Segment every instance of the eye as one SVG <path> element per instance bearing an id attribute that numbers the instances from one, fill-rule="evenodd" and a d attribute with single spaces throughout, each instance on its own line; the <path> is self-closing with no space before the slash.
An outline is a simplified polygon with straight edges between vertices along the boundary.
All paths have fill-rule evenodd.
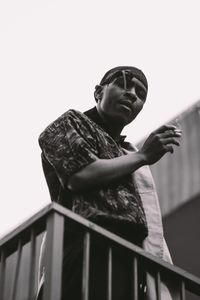
<path id="1" fill-rule="evenodd" d="M 145 90 L 141 87 L 138 85 L 135 86 L 135 91 L 137 95 L 141 100 L 145 101 L 146 99 L 147 94 L 146 90 Z"/>

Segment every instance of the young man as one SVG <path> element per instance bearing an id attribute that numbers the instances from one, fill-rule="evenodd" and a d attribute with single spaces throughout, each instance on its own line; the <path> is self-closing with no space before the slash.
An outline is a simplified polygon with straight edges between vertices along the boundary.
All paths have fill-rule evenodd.
<path id="1" fill-rule="evenodd" d="M 95 107 L 83 113 L 73 110 L 69 110 L 51 124 L 47 128 L 40 136 L 39 141 L 42 151 L 42 162 L 52 201 L 55 201 L 90 220 L 117 234 L 163 259 L 170 261 L 170 256 L 163 237 L 162 224 L 159 206 L 154 184 L 148 166 L 158 161 L 168 152 L 173 153 L 173 146 L 179 146 L 178 139 L 182 134 L 175 126 L 169 125 L 163 126 L 151 134 L 139 150 L 125 140 L 125 137 L 121 135 L 123 128 L 134 120 L 142 109 L 147 97 L 148 84 L 145 76 L 142 71 L 134 67 L 123 66 L 111 69 L 104 76 L 99 85 L 96 86 L 94 95 L 97 103 Z M 78 238 L 64 249 L 64 265 L 63 278 L 65 282 L 63 290 L 63 300 L 67 294 L 70 299 L 80 299 L 80 290 L 75 288 L 81 283 L 81 271 L 80 263 L 75 272 L 68 272 L 80 259 L 82 253 L 79 249 L 82 241 Z M 114 279 L 116 292 L 114 299 L 129 299 L 128 281 L 130 280 L 129 271 L 126 271 L 122 265 L 116 263 L 114 274 L 119 274 Z M 98 286 L 102 280 L 100 266 L 105 258 L 101 258 L 95 267 L 100 270 L 93 277 L 97 276 L 97 288 L 93 288 L 90 294 L 92 300 L 104 299 L 106 294 L 97 292 L 105 289 Z M 121 278 L 119 283 L 120 274 L 124 274 Z M 70 286 L 66 284 L 70 281 Z"/>

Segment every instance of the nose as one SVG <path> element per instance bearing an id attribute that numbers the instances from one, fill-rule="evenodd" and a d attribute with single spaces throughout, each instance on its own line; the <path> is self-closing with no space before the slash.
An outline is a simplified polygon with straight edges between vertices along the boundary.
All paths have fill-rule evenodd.
<path id="1" fill-rule="evenodd" d="M 135 102 L 137 99 L 137 97 L 135 93 L 126 91 L 124 94 L 124 97 L 126 97 L 132 101 L 133 102 Z"/>

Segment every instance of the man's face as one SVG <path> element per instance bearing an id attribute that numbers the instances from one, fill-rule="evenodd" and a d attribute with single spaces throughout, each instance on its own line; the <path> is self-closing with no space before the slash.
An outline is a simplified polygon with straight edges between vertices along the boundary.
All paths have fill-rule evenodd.
<path id="1" fill-rule="evenodd" d="M 98 108 L 103 116 L 106 120 L 110 120 L 114 122 L 118 122 L 124 126 L 134 120 L 143 107 L 146 99 L 147 94 L 147 90 L 143 83 L 132 74 L 126 71 L 121 71 L 114 75 L 110 80 L 110 82 L 103 87 L 103 92 L 102 99 L 98 101 Z"/>

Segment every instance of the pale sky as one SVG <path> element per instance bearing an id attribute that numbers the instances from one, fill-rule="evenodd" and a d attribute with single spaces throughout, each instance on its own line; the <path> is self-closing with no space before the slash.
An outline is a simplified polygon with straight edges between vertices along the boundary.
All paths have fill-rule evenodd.
<path id="1" fill-rule="evenodd" d="M 199 82 L 200 64 L 200 20 L 199 16 L 200 6 L 199 0 L 137 0 L 125 0 L 121 1 L 113 0 L 86 0 L 82 1 L 46 0 L 0 0 L 0 96 L 2 109 L 1 124 L 1 173 L 2 177 L 1 186 L 0 235 L 4 235 L 41 208 L 50 202 L 49 196 L 41 166 L 38 138 L 41 131 L 51 122 L 68 109 L 72 108 L 83 111 L 92 107 L 95 103 L 93 96 L 94 87 L 108 69 L 120 65 L 132 65 L 141 68 L 148 78 L 149 90 L 147 101 L 141 114 L 124 132 L 128 137 L 129 141 L 134 142 L 148 134 L 153 130 L 187 108 L 200 99 L 200 86 Z"/>

